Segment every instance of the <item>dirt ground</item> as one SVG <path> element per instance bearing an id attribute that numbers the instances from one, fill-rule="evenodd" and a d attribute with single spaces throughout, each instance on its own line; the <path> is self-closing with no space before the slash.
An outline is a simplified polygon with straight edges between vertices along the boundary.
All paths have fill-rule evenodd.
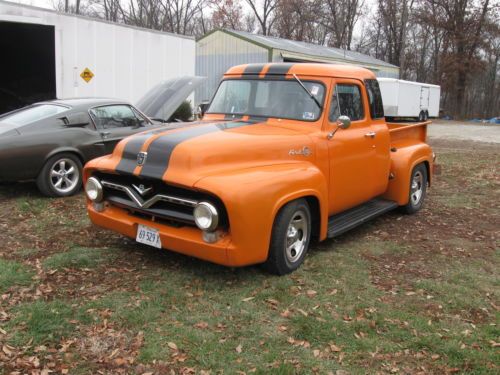
<path id="1" fill-rule="evenodd" d="M 464 122 L 440 120 L 432 120 L 433 122 L 428 129 L 428 136 L 432 139 L 470 140 L 470 141 L 494 143 L 499 144 L 500 142 L 500 125 L 492 124 L 481 124 L 469 122 Z"/>
<path id="2" fill-rule="evenodd" d="M 430 138 L 443 173 L 436 177 L 428 194 L 425 207 L 415 215 L 408 216 L 395 211 L 333 240 L 313 244 L 304 266 L 290 276 L 273 277 L 259 267 L 229 269 L 165 251 L 137 245 L 132 241 L 92 225 L 86 217 L 83 194 L 66 199 L 48 199 L 40 196 L 33 184 L 0 185 L 0 374 L 155 374 L 455 374 L 497 374 L 500 370 L 500 297 L 500 150 L 497 144 Z"/>

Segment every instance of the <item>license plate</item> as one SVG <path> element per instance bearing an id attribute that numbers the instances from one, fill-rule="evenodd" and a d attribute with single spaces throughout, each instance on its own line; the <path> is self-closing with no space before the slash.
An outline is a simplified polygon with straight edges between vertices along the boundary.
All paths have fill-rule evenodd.
<path id="1" fill-rule="evenodd" d="M 157 229 L 151 228 L 147 226 L 139 224 L 136 237 L 136 241 L 140 243 L 152 246 L 158 248 L 162 248 L 161 240 L 160 235 Z"/>

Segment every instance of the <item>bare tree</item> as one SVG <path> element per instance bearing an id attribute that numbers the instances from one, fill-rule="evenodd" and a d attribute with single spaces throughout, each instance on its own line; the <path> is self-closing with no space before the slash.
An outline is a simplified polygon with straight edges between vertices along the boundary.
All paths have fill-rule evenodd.
<path id="1" fill-rule="evenodd" d="M 364 3 L 362 0 L 326 0 L 324 2 L 322 18 L 322 24 L 328 31 L 330 35 L 328 44 L 338 48 L 342 48 L 350 50 L 353 37 L 354 27 L 361 14 L 361 9 Z"/>
<path id="2" fill-rule="evenodd" d="M 260 30 L 263 35 L 269 35 L 272 29 L 273 24 L 276 20 L 275 15 L 275 11 L 278 5 L 279 0 L 245 0 L 250 7 L 255 16 L 259 24 L 261 30 Z"/>

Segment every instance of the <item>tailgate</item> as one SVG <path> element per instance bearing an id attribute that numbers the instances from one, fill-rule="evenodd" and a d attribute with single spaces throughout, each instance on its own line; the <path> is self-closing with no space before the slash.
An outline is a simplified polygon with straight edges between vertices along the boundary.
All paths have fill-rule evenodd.
<path id="1" fill-rule="evenodd" d="M 387 123 L 389 130 L 391 140 L 391 144 L 398 143 L 402 141 L 410 141 L 410 143 L 425 143 L 427 136 L 427 125 L 431 124 L 430 120 L 425 122 L 415 123 Z"/>

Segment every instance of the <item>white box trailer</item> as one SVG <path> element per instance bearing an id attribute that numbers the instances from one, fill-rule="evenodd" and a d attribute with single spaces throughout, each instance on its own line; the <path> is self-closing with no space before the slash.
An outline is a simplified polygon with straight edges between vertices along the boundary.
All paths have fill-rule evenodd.
<path id="1" fill-rule="evenodd" d="M 440 92 L 440 86 L 431 84 L 401 80 L 390 78 L 378 78 L 380 88 L 384 106 L 384 112 L 386 117 L 393 118 L 415 118 L 422 120 L 439 116 Z"/>
<path id="2" fill-rule="evenodd" d="M 2 77 L 0 81 L 0 113 L 37 101 L 58 98 L 81 97 L 110 97 L 123 99 L 134 103 L 155 85 L 161 81 L 180 76 L 195 74 L 195 51 L 196 47 L 194 38 L 130 26 L 87 17 L 66 14 L 46 9 L 8 2 L 0 0 L 0 42 Z"/>

